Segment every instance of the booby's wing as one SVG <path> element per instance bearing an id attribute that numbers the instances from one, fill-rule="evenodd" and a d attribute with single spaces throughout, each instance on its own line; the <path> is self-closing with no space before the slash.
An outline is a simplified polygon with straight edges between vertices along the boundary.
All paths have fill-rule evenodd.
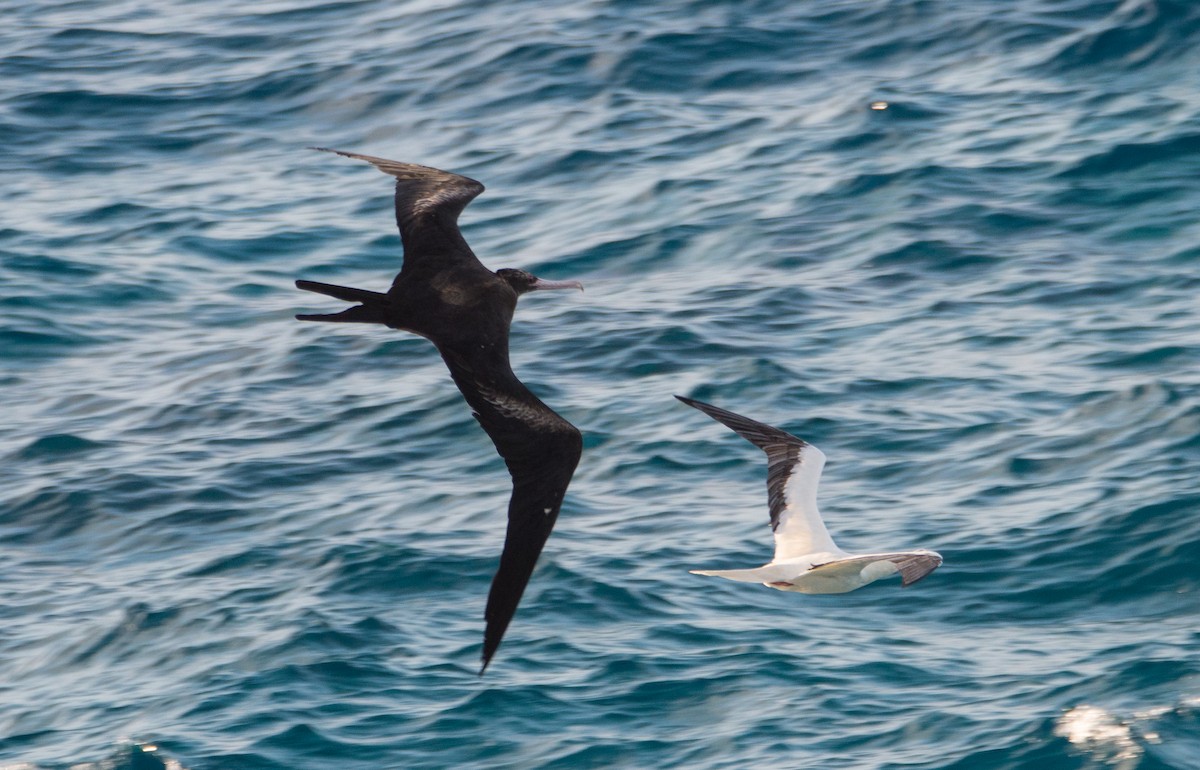
<path id="1" fill-rule="evenodd" d="M 838 551 L 821 518 L 816 502 L 818 484 L 826 456 L 814 446 L 782 430 L 696 400 L 676 396 L 680 401 L 699 410 L 728 427 L 764 451 L 768 461 L 767 485 L 771 524 L 775 539 L 775 561 L 816 553 Z"/>
<path id="2" fill-rule="evenodd" d="M 457 218 L 466 205 L 486 189 L 480 182 L 463 176 L 424 166 L 327 148 L 313 147 L 315 149 L 369 162 L 382 172 L 396 178 L 395 213 L 405 253 L 402 272 L 408 271 L 427 259 L 436 258 L 441 265 L 448 260 L 478 261 L 458 229 Z"/>
<path id="3" fill-rule="evenodd" d="M 440 349 L 454 381 L 511 472 L 513 489 L 508 511 L 508 528 L 499 567 L 492 583 L 485 612 L 486 624 L 481 675 L 499 646 L 554 523 L 582 451 L 582 437 L 576 427 L 550 409 L 518 380 L 510 368 L 506 351 L 480 349 L 458 350 Z"/>
<path id="4" fill-rule="evenodd" d="M 942 557 L 938 553 L 924 549 L 905 552 L 897 552 L 870 554 L 855 556 L 813 566 L 806 574 L 815 574 L 826 573 L 833 574 L 849 571 L 860 572 L 873 564 L 888 563 L 891 567 L 890 573 L 898 572 L 902 577 L 902 586 L 907 587 L 921 580 L 942 564 Z"/>

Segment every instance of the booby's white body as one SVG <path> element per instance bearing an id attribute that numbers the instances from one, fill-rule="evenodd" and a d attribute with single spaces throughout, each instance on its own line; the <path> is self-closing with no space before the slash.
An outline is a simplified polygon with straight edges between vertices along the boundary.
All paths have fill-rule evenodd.
<path id="1" fill-rule="evenodd" d="M 843 551 L 820 553 L 783 561 L 773 561 L 760 567 L 736 570 L 691 570 L 693 574 L 721 577 L 735 581 L 758 583 L 780 590 L 811 594 L 830 594 L 847 593 L 902 571 L 894 560 L 905 559 L 934 564 L 925 574 L 941 563 L 941 557 L 936 552 L 920 549 L 906 552 L 853 555 Z M 904 582 L 907 587 L 920 577 Z"/>

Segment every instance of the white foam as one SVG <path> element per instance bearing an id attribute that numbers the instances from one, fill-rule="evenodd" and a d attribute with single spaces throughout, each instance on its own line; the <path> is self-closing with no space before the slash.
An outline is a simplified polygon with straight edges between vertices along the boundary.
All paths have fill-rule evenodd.
<path id="1" fill-rule="evenodd" d="M 1116 763 L 1132 762 L 1141 756 L 1143 750 L 1134 740 L 1131 727 L 1101 708 L 1082 704 L 1069 710 L 1061 716 L 1055 728 L 1055 734 L 1066 739 L 1071 743 L 1087 751 L 1104 755 Z"/>

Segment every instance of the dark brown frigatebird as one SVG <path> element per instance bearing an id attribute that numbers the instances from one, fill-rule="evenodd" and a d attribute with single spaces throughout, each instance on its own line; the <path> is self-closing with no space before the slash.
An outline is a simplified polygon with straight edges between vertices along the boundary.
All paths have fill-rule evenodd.
<path id="1" fill-rule="evenodd" d="M 457 226 L 458 215 L 485 187 L 474 179 L 423 166 L 324 148 L 311 148 L 365 161 L 396 179 L 394 203 L 403 249 L 403 266 L 386 294 L 298 279 L 296 287 L 358 304 L 337 314 L 300 314 L 295 318 L 307 321 L 376 323 L 424 336 L 434 344 L 449 369 L 452 378 L 509 469 L 513 484 L 504 549 L 487 600 L 481 676 L 500 644 L 555 521 L 583 448 L 579 429 L 545 405 L 513 374 L 509 359 L 509 327 L 520 295 L 533 290 L 583 288 L 577 281 L 545 281 L 519 269 L 489 270 L 476 258 Z"/>

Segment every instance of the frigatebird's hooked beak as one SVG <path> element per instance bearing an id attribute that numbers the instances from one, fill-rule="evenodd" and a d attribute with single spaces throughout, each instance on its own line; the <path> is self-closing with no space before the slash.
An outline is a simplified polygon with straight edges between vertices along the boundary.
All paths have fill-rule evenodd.
<path id="1" fill-rule="evenodd" d="M 583 284 L 576 280 L 557 281 L 541 279 L 539 278 L 530 285 L 529 290 L 577 289 L 582 292 L 584 288 Z"/>

